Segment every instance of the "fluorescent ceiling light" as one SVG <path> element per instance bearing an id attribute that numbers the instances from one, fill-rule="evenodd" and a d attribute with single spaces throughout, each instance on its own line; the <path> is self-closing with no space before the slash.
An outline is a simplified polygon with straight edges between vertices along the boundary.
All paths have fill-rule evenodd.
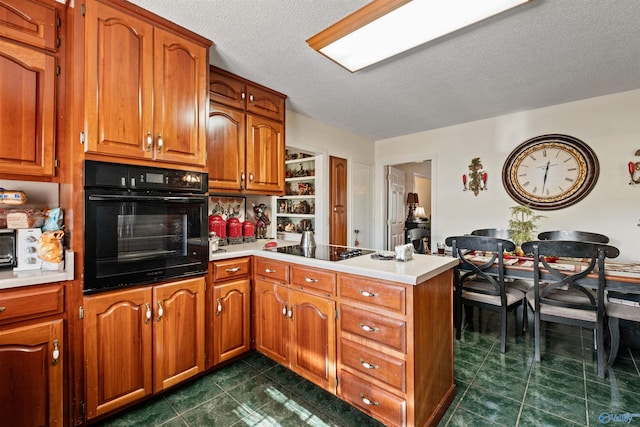
<path id="1" fill-rule="evenodd" d="M 308 45 L 350 71 L 354 72 L 388 58 L 502 12 L 532 0 L 374 0 L 359 10 L 307 40 Z"/>

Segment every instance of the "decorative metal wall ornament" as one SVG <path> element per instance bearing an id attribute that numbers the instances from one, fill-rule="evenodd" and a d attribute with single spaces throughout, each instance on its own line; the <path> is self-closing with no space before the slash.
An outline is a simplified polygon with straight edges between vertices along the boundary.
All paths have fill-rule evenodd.
<path id="1" fill-rule="evenodd" d="M 636 162 L 630 161 L 628 164 L 628 171 L 630 175 L 630 180 L 629 184 L 632 185 L 636 184 L 640 184 L 640 161 Z M 640 156 L 640 150 L 636 150 L 635 155 L 636 156 Z M 638 178 L 635 178 L 636 172 L 638 172 Z"/>
<path id="2" fill-rule="evenodd" d="M 463 174 L 462 177 L 463 187 L 463 191 L 471 190 L 476 197 L 480 191 L 487 190 L 487 174 L 484 170 L 479 157 L 472 159 L 469 166 L 469 170 L 468 174 Z"/>

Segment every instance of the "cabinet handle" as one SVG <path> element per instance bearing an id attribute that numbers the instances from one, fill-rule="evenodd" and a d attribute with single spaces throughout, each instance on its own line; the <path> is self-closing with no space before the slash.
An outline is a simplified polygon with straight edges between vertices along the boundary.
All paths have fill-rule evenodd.
<path id="1" fill-rule="evenodd" d="M 4 312 L 5 310 L 6 312 L 6 307 L 2 306 L 0 306 L 0 313 Z"/>
<path id="2" fill-rule="evenodd" d="M 268 273 L 276 273 L 276 270 L 271 269 L 269 268 L 265 268 L 265 272 Z"/>
<path id="3" fill-rule="evenodd" d="M 369 406 L 379 406 L 379 402 L 370 400 L 361 393 L 360 392 L 360 396 L 361 398 L 363 403 Z"/>
<path id="4" fill-rule="evenodd" d="M 239 271 L 240 269 L 240 267 L 234 267 L 232 268 L 227 268 L 226 267 L 225 272 L 230 273 L 234 273 Z"/>
<path id="5" fill-rule="evenodd" d="M 59 358 L 60 354 L 58 341 L 56 338 L 53 342 L 54 348 L 52 355 L 53 356 L 52 365 L 52 366 L 56 366 L 58 363 Z"/>
<path id="6" fill-rule="evenodd" d="M 310 277 L 305 277 L 305 282 L 310 283 L 317 283 L 318 281 L 318 279 L 308 278 Z"/>
<path id="7" fill-rule="evenodd" d="M 252 182 L 253 182 L 254 178 L 253 174 L 250 172 L 249 175 L 249 181 Z"/>
<path id="8" fill-rule="evenodd" d="M 292 304 L 289 309 L 287 315 L 288 318 L 292 320 L 293 320 L 292 317 L 293 319 L 293 314 L 294 304 Z"/>
<path id="9" fill-rule="evenodd" d="M 146 142 L 146 151 L 151 151 L 151 150 L 153 143 L 153 138 L 151 132 L 152 131 L 147 131 Z"/>
<path id="10" fill-rule="evenodd" d="M 242 190 L 244 189 L 245 175 L 245 174 L 242 170 L 241 172 L 240 189 Z"/>
<path id="11" fill-rule="evenodd" d="M 216 316 L 219 316 L 221 314 L 222 308 L 221 299 L 219 298 L 217 298 L 217 307 Z"/>
<path id="12" fill-rule="evenodd" d="M 243 91 L 241 94 L 241 101 L 242 99 L 243 103 L 246 98 L 246 93 Z"/>
<path id="13" fill-rule="evenodd" d="M 286 318 L 287 314 L 287 304 L 289 303 L 285 303 L 282 309 L 282 313 Z"/>
<path id="14" fill-rule="evenodd" d="M 367 325 L 360 323 L 359 326 L 363 331 L 368 332 L 378 332 L 379 330 L 379 328 L 375 327 L 371 327 Z"/>
<path id="15" fill-rule="evenodd" d="M 150 321 L 152 317 L 152 313 L 151 306 L 149 303 L 146 303 L 146 315 L 145 324 L 149 324 Z"/>
<path id="16" fill-rule="evenodd" d="M 254 98 L 253 94 L 250 94 L 249 97 L 249 102 L 252 103 L 254 102 Z"/>
<path id="17" fill-rule="evenodd" d="M 371 293 L 367 291 L 361 290 L 359 292 L 362 296 L 367 297 L 378 297 L 378 293 Z"/>
<path id="18" fill-rule="evenodd" d="M 367 369 L 379 369 L 379 367 L 378 365 L 374 365 L 364 361 L 365 360 L 361 359 L 359 360 L 363 367 Z"/>
<path id="19" fill-rule="evenodd" d="M 158 316 L 156 320 L 159 322 L 161 321 L 163 315 L 163 311 L 162 302 L 160 301 L 159 300 L 157 304 L 158 306 L 158 310 L 157 312 Z"/>
<path id="20" fill-rule="evenodd" d="M 160 133 L 158 133 L 157 142 L 157 147 L 158 145 L 157 152 L 160 153 L 161 153 L 163 148 L 163 141 L 162 134 Z"/>

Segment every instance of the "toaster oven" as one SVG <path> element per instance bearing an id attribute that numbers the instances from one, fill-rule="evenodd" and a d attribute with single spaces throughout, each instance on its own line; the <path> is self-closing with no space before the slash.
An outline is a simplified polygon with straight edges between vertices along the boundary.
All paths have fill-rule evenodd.
<path id="1" fill-rule="evenodd" d="M 11 229 L 0 229 L 0 268 L 11 268 L 16 266 L 16 251 L 15 234 L 15 230 Z"/>

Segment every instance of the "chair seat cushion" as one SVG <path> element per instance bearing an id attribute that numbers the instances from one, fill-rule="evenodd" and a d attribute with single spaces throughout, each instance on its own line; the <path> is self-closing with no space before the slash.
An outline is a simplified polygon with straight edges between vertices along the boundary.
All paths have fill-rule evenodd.
<path id="1" fill-rule="evenodd" d="M 520 279 L 516 279 L 511 282 L 505 282 L 505 286 L 520 290 L 522 292 L 526 293 L 532 290 L 534 286 L 534 282 L 531 280 Z"/>
<path id="2" fill-rule="evenodd" d="M 462 296 L 465 299 L 484 303 L 499 306 L 501 305 L 500 297 L 495 295 L 488 295 L 463 289 Z M 465 288 L 469 288 L 481 291 L 494 291 L 494 286 L 488 282 L 480 280 L 471 280 L 464 283 Z M 508 307 L 524 298 L 525 294 L 516 288 L 505 287 L 505 290 Z"/>
<path id="3" fill-rule="evenodd" d="M 592 322 L 596 322 L 597 318 L 597 314 L 595 310 L 588 310 L 564 307 L 542 303 L 540 310 L 541 314 L 549 315 Z M 589 298 L 580 291 L 573 289 L 563 290 L 565 289 L 558 289 L 552 291 L 547 294 L 547 298 L 562 302 L 578 304 L 590 304 Z M 535 311 L 535 293 L 533 290 L 527 293 L 526 297 L 530 306 Z"/>
<path id="4" fill-rule="evenodd" d="M 607 301 L 605 301 L 605 311 L 608 316 L 633 321 L 640 322 L 640 307 L 633 306 L 625 304 L 618 303 Z"/>

